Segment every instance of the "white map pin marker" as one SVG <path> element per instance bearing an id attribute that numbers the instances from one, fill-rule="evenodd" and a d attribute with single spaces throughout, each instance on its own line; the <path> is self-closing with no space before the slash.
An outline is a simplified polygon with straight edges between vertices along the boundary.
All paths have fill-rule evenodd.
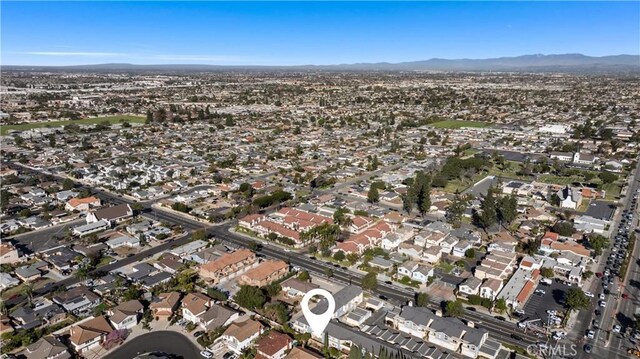
<path id="1" fill-rule="evenodd" d="M 306 293 L 301 302 L 302 311 L 313 333 L 317 336 L 321 336 L 335 312 L 335 300 L 332 294 L 326 290 L 317 288 Z M 326 312 L 319 314 L 313 313 L 309 307 L 309 300 L 316 295 L 325 298 L 328 305 Z"/>

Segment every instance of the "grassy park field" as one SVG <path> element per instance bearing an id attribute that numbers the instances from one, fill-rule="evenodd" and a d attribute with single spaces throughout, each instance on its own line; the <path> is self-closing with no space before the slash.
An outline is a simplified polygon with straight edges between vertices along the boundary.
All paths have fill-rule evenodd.
<path id="1" fill-rule="evenodd" d="M 78 120 L 72 120 L 54 121 L 30 123 L 15 125 L 4 125 L 0 127 L 0 133 L 3 135 L 7 134 L 10 130 L 15 130 L 22 131 L 36 128 L 57 127 L 62 127 L 69 124 L 88 125 L 97 124 L 106 121 L 112 124 L 127 121 L 125 122 L 144 123 L 146 118 L 142 116 L 134 116 L 124 115 L 122 116 L 112 116 L 82 119 Z"/>
<path id="2" fill-rule="evenodd" d="M 485 122 L 475 121 L 453 120 L 445 120 L 443 121 L 439 121 L 430 125 L 436 128 L 442 128 L 455 129 L 465 127 L 487 127 L 489 124 Z"/>

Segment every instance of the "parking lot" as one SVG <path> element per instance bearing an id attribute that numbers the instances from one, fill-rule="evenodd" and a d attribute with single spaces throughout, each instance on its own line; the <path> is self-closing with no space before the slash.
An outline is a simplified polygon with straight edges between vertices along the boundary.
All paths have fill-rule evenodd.
<path id="1" fill-rule="evenodd" d="M 531 320 L 541 318 L 545 323 L 548 316 L 546 312 L 548 310 L 555 310 L 559 313 L 564 312 L 563 302 L 565 293 L 570 287 L 565 284 L 558 282 L 554 280 L 551 285 L 547 285 L 540 283 L 536 288 L 536 290 L 542 290 L 546 293 L 542 295 L 535 293 L 531 295 L 524 308 L 525 313 L 522 319 Z"/>

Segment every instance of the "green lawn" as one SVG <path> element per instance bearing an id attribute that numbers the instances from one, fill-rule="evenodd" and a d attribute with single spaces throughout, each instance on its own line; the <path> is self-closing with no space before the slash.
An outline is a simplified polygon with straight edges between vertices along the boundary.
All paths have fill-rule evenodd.
<path id="1" fill-rule="evenodd" d="M 585 177 L 579 175 L 571 176 L 561 176 L 549 174 L 543 174 L 536 179 L 540 182 L 551 184 L 565 185 L 570 184 L 574 182 L 583 182 Z"/>
<path id="2" fill-rule="evenodd" d="M 448 274 L 449 273 L 455 268 L 455 265 L 444 262 L 441 261 L 437 266 L 437 267 L 441 268 L 444 272 Z"/>
<path id="3" fill-rule="evenodd" d="M 603 185 L 603 189 L 607 192 L 605 194 L 605 198 L 606 200 L 610 200 L 612 201 L 616 199 L 616 197 L 620 195 L 621 189 L 621 183 L 617 182 L 612 183 Z"/>
<path id="4" fill-rule="evenodd" d="M 457 129 L 463 127 L 485 127 L 489 126 L 489 123 L 477 121 L 452 120 L 451 120 L 446 120 L 442 121 L 438 121 L 430 125 L 436 128 L 442 128 Z"/>
<path id="5" fill-rule="evenodd" d="M 11 130 L 17 130 L 22 131 L 35 128 L 52 127 L 61 127 L 70 124 L 86 125 L 97 124 L 106 121 L 110 122 L 112 124 L 125 121 L 130 122 L 141 123 L 145 123 L 145 117 L 139 116 L 108 116 L 106 117 L 89 118 L 78 120 L 69 120 L 45 122 L 41 122 L 15 125 L 4 125 L 0 127 L 0 134 L 4 135 Z"/>

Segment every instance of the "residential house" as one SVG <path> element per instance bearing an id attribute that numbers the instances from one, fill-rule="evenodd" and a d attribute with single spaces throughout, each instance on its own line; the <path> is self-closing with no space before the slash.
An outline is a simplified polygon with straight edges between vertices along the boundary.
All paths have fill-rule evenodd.
<path id="1" fill-rule="evenodd" d="M 70 211 L 77 211 L 84 212 L 88 211 L 93 208 L 100 207 L 101 205 L 101 201 L 99 198 L 91 196 L 92 197 L 80 198 L 72 198 L 66 202 L 65 206 L 65 210 Z"/>
<path id="2" fill-rule="evenodd" d="M 196 292 L 192 292 L 187 294 L 182 301 L 182 315 L 185 319 L 194 323 L 198 323 L 198 316 L 204 313 L 207 309 L 210 306 L 214 303 L 213 299 L 201 293 Z"/>
<path id="3" fill-rule="evenodd" d="M 24 265 L 15 269 L 15 273 L 18 278 L 26 282 L 28 281 L 32 281 L 41 277 L 44 271 L 48 269 L 49 265 L 47 262 L 41 261 L 37 261 L 30 264 Z"/>
<path id="4" fill-rule="evenodd" d="M 128 235 L 123 235 L 111 239 L 105 242 L 108 247 L 112 249 L 116 249 L 122 247 L 132 248 L 136 248 L 140 247 L 140 239 L 136 237 L 126 236 Z"/>
<path id="5" fill-rule="evenodd" d="M 94 233 L 100 232 L 110 228 L 111 226 L 109 222 L 104 220 L 100 220 L 98 221 L 79 226 L 73 228 L 73 234 L 82 237 Z"/>
<path id="6" fill-rule="evenodd" d="M 462 258 L 466 256 L 465 255 L 466 251 L 473 248 L 472 244 L 470 241 L 466 240 L 462 240 L 458 242 L 458 243 L 454 245 L 451 253 L 454 256 Z"/>
<path id="7" fill-rule="evenodd" d="M 442 241 L 441 240 L 439 245 L 441 249 L 441 252 L 444 253 L 450 254 L 452 251 L 455 245 L 459 242 L 458 238 L 454 236 L 448 235 Z"/>
<path id="8" fill-rule="evenodd" d="M 0 272 L 0 290 L 4 290 L 17 285 L 20 284 L 20 280 L 14 278 L 11 274 L 3 272 Z"/>
<path id="9" fill-rule="evenodd" d="M 482 280 L 475 277 L 468 277 L 464 282 L 459 285 L 458 292 L 459 295 L 466 298 L 470 295 L 478 295 L 480 290 L 480 286 L 482 285 Z"/>
<path id="10" fill-rule="evenodd" d="M 305 348 L 304 348 L 297 346 L 298 347 L 293 347 L 289 353 L 283 358 L 288 359 L 320 359 L 324 358 L 320 355 L 316 354 Z"/>
<path id="11" fill-rule="evenodd" d="M 223 255 L 219 258 L 211 262 L 201 265 L 199 269 L 199 274 L 204 280 L 214 284 L 216 284 L 223 280 L 244 270 L 256 262 L 256 258 L 255 253 L 247 249 L 239 249 L 232 253 L 228 253 Z"/>
<path id="12" fill-rule="evenodd" d="M 419 265 L 420 264 L 416 261 L 408 261 L 403 263 L 397 267 L 397 273 L 399 278 L 406 277 L 404 276 L 411 278 L 413 271 L 417 269 Z"/>
<path id="13" fill-rule="evenodd" d="M 0 243 L 0 263 L 7 264 L 11 264 L 19 262 L 22 260 L 18 251 L 16 247 L 12 244 L 8 242 L 3 242 L 5 243 Z"/>
<path id="14" fill-rule="evenodd" d="M 286 262 L 279 260 L 268 260 L 261 263 L 256 267 L 249 270 L 240 276 L 239 283 L 241 285 L 248 285 L 261 287 L 269 284 L 281 278 L 287 274 L 289 270 L 289 266 Z"/>
<path id="15" fill-rule="evenodd" d="M 411 278 L 413 280 L 421 282 L 422 284 L 426 284 L 428 281 L 429 277 L 433 277 L 434 275 L 434 269 L 432 266 L 428 265 L 420 265 L 417 269 L 413 271 Z"/>
<path id="16" fill-rule="evenodd" d="M 72 357 L 67 347 L 63 344 L 55 337 L 51 335 L 48 335 L 41 338 L 34 343 L 28 346 L 22 351 L 21 350 L 20 355 L 29 359 L 68 359 Z"/>
<path id="17" fill-rule="evenodd" d="M 294 341 L 286 334 L 281 333 L 275 330 L 271 330 L 268 334 L 257 340 L 255 345 L 256 349 L 256 359 L 283 359 L 285 356 L 287 351 L 291 349 Z"/>
<path id="18" fill-rule="evenodd" d="M 423 247 L 419 245 L 414 244 L 410 242 L 402 242 L 398 247 L 397 253 L 403 254 L 413 259 L 418 260 L 422 258 Z"/>
<path id="19" fill-rule="evenodd" d="M 503 282 L 504 281 L 492 278 L 487 278 L 484 282 L 480 287 L 480 297 L 487 298 L 493 301 L 503 287 Z"/>
<path id="20" fill-rule="evenodd" d="M 103 341 L 106 336 L 114 330 L 104 316 L 99 316 L 71 327 L 69 340 L 74 350 L 81 355 L 85 353 L 86 351 L 97 348 Z"/>
<path id="21" fill-rule="evenodd" d="M 85 286 L 81 285 L 67 290 L 56 295 L 52 299 L 54 302 L 62 306 L 66 311 L 75 315 L 82 315 L 90 312 L 101 303 L 101 298 Z"/>
<path id="22" fill-rule="evenodd" d="M 150 308 L 153 312 L 153 316 L 164 317 L 168 317 L 172 316 L 179 307 L 180 303 L 181 294 L 178 292 L 169 292 L 167 293 L 160 293 L 157 297 L 152 300 L 150 304 Z"/>
<path id="23" fill-rule="evenodd" d="M 296 278 L 292 277 L 282 282 L 281 285 L 283 291 L 287 296 L 297 298 L 301 298 L 310 290 L 318 288 L 319 286 L 313 283 L 309 282 L 302 281 Z"/>
<path id="24" fill-rule="evenodd" d="M 215 303 L 210 305 L 208 309 L 199 318 L 199 326 L 203 329 L 207 331 L 211 330 L 228 325 L 240 317 L 240 313 L 232 309 L 222 305 Z"/>
<path id="25" fill-rule="evenodd" d="M 247 318 L 246 320 L 235 322 L 231 324 L 217 341 L 221 341 L 225 343 L 229 349 L 238 355 L 256 339 L 262 334 L 264 328 L 260 322 Z"/>
<path id="26" fill-rule="evenodd" d="M 429 246 L 424 249 L 422 253 L 422 260 L 423 260 L 431 264 L 436 264 L 441 259 L 443 251 L 442 252 L 442 247 L 433 245 L 435 246 Z"/>
<path id="27" fill-rule="evenodd" d="M 130 329 L 137 325 L 144 309 L 143 305 L 137 300 L 131 300 L 119 304 L 115 307 L 108 310 L 109 320 L 112 326 L 116 329 Z"/>
<path id="28" fill-rule="evenodd" d="M 25 305 L 19 307 L 11 312 L 11 316 L 17 324 L 17 328 L 26 330 L 46 326 L 57 324 L 68 317 L 62 308 L 45 297 L 38 297 L 33 299 L 32 306 Z"/>
<path id="29" fill-rule="evenodd" d="M 118 223 L 133 216 L 133 211 L 129 204 L 120 204 L 122 205 L 111 206 L 113 207 L 102 208 L 88 213 L 86 219 L 86 223 L 94 223 L 102 220 L 112 224 L 114 223 Z"/>

